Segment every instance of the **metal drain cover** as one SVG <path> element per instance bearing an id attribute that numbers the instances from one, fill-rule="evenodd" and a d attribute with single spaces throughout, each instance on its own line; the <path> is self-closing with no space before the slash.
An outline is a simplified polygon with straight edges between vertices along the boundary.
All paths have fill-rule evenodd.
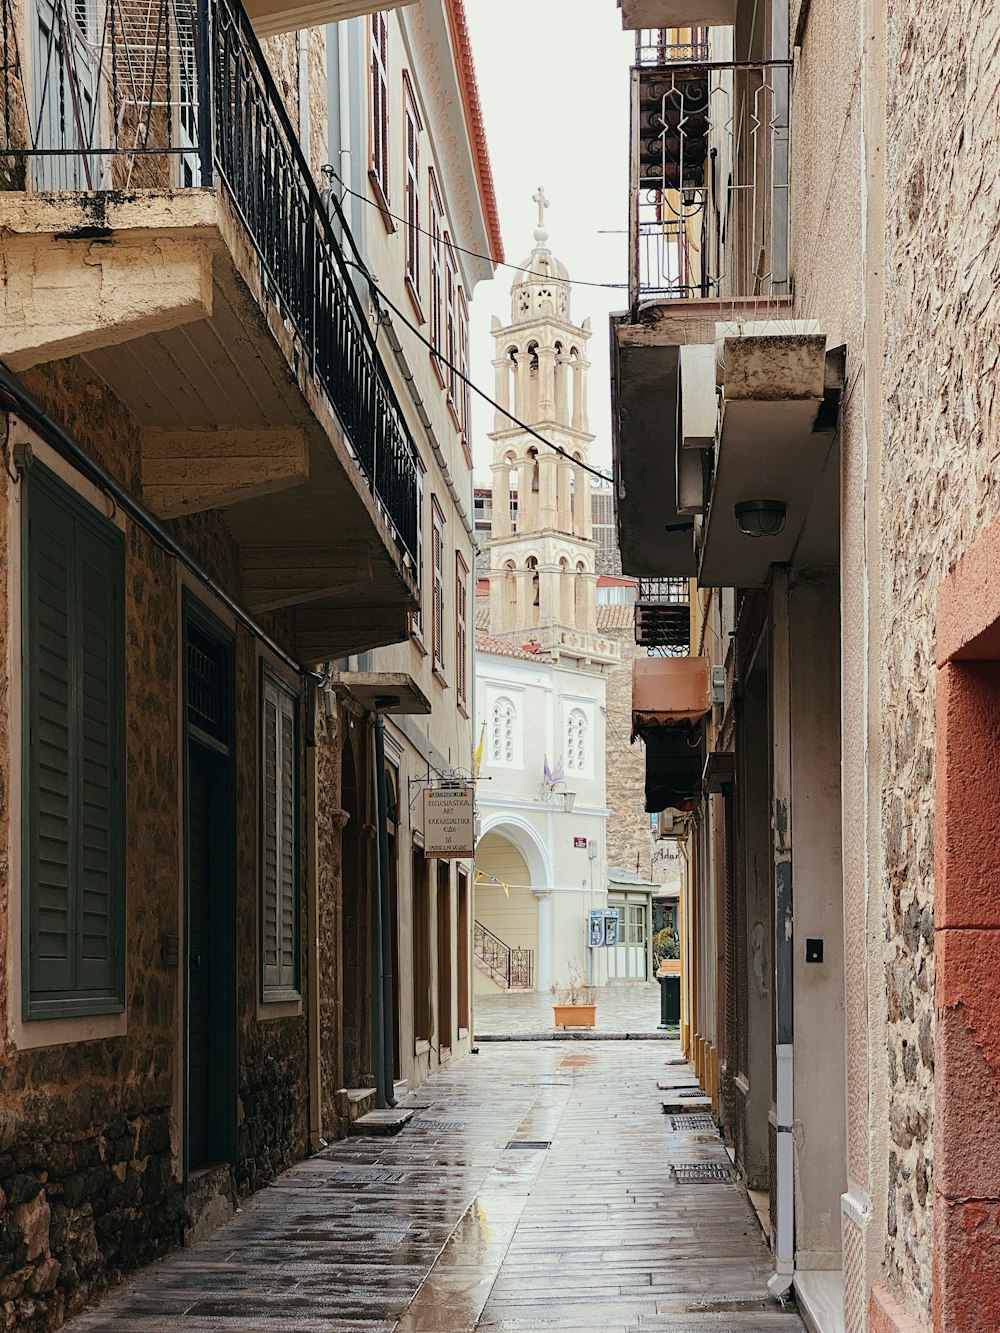
<path id="1" fill-rule="evenodd" d="M 351 1185 L 386 1184 L 401 1184 L 408 1178 L 408 1172 L 383 1169 L 373 1169 L 357 1170 L 343 1169 L 336 1173 L 336 1182 Z"/>
<path id="2" fill-rule="evenodd" d="M 674 1115 L 669 1115 L 670 1127 L 672 1131 L 713 1131 L 718 1132 L 718 1128 L 711 1115 L 697 1113 Z"/>
<path id="3" fill-rule="evenodd" d="M 438 1120 L 421 1118 L 414 1121 L 414 1126 L 423 1129 L 438 1131 L 453 1131 L 464 1130 L 466 1126 L 465 1122 Z"/>
<path id="4" fill-rule="evenodd" d="M 508 1142 L 507 1149 L 545 1150 L 551 1147 L 551 1141 L 532 1141 L 514 1140 Z"/>
<path id="5" fill-rule="evenodd" d="M 729 1166 L 719 1163 L 700 1163 L 692 1163 L 674 1164 L 671 1169 L 675 1179 L 679 1183 L 689 1183 L 693 1184 L 702 1183 L 722 1182 L 731 1183 L 733 1178 Z"/>

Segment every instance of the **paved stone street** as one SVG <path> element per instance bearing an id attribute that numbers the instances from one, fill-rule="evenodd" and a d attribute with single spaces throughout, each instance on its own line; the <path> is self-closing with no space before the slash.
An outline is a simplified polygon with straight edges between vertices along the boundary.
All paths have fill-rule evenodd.
<path id="1" fill-rule="evenodd" d="M 552 999 L 549 992 L 511 991 L 475 995 L 475 1031 L 477 1039 L 505 1036 L 554 1035 Z M 670 1034 L 657 1032 L 660 1016 L 660 985 L 655 981 L 608 985 L 598 989 L 595 1033 L 602 1034 L 660 1036 L 666 1038 Z"/>
<path id="2" fill-rule="evenodd" d="M 597 1333 L 700 1333 L 802 1333 L 799 1316 L 780 1309 L 765 1296 L 771 1265 L 744 1193 L 729 1177 L 729 1158 L 709 1121 L 663 1114 L 657 1083 L 691 1083 L 674 1042 L 595 1042 L 583 1046 L 537 1042 L 495 1043 L 434 1077 L 407 1100 L 417 1114 L 397 1137 L 346 1140 L 289 1171 L 208 1240 L 155 1266 L 68 1327 L 75 1333 L 180 1333 L 197 1330 L 309 1333 L 373 1330 L 401 1333 Z"/>

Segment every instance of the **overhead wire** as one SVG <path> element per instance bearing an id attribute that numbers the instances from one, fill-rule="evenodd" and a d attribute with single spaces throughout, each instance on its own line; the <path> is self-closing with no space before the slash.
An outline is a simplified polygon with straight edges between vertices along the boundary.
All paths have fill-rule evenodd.
<path id="1" fill-rule="evenodd" d="M 364 264 L 345 259 L 345 263 L 359 271 L 367 283 L 374 298 L 379 298 L 416 336 L 439 362 L 456 376 L 490 406 L 508 418 L 514 426 L 536 439 L 554 452 L 572 462 L 574 466 L 604 482 L 613 480 L 610 475 L 584 462 L 547 438 L 501 405 L 483 390 L 430 341 L 411 320 L 378 285 Z M 374 301 L 378 314 L 378 300 Z"/>
<path id="2" fill-rule="evenodd" d="M 429 230 L 392 211 L 366 195 L 353 189 L 345 183 L 332 165 L 328 163 L 321 168 L 322 173 L 335 181 L 345 194 L 357 199 L 408 229 L 440 241 L 454 251 L 489 262 L 496 267 L 502 267 L 545 280 L 552 280 L 553 275 L 498 259 L 493 256 L 461 246 L 451 240 Z M 611 290 L 628 290 L 628 283 L 596 282 L 573 278 L 571 286 Z"/>

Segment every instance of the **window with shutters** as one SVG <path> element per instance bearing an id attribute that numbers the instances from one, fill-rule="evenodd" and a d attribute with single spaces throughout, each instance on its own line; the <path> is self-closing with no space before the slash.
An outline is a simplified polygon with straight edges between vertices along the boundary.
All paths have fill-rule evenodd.
<path id="1" fill-rule="evenodd" d="M 388 103 L 388 31 L 387 16 L 383 11 L 371 15 L 370 40 L 370 177 L 380 197 L 378 202 L 386 207 L 390 199 L 389 178 L 389 126 Z M 394 230 L 387 214 L 383 211 L 383 219 L 388 229 Z"/>
<path id="2" fill-rule="evenodd" d="M 443 673 L 445 669 L 444 645 L 445 641 L 444 547 L 444 517 L 436 499 L 432 497 L 432 546 L 433 580 L 432 633 L 433 667 L 436 672 Z"/>
<path id="3" fill-rule="evenodd" d="M 461 710 L 468 711 L 468 567 L 460 553 L 456 553 L 456 666 L 455 670 L 457 702 Z"/>
<path id="4" fill-rule="evenodd" d="M 463 376 L 470 376 L 469 333 L 469 323 L 467 307 L 463 291 L 459 290 L 457 294 L 457 322 L 458 364 Z M 460 378 L 456 384 L 457 407 L 463 446 L 468 451 L 468 439 L 470 427 L 470 393 L 467 379 Z M 471 468 L 471 455 L 468 462 Z"/>
<path id="5" fill-rule="evenodd" d="M 24 812 L 23 1012 L 25 1019 L 116 1013 L 124 1008 L 125 832 L 124 779 L 124 544 L 121 532 L 37 461 L 26 478 L 26 521 L 24 526 L 22 635 L 25 751 L 23 776 Z"/>
<path id="6" fill-rule="evenodd" d="M 416 573 L 418 585 L 418 608 L 410 614 L 410 631 L 422 653 L 426 654 L 424 643 L 423 596 L 427 584 L 423 564 L 424 543 L 423 538 L 423 479 L 422 464 L 417 469 L 417 523 L 416 546 Z"/>
<path id="7" fill-rule="evenodd" d="M 456 422 L 460 425 L 459 415 L 460 407 L 461 381 L 457 373 L 460 357 L 458 317 L 458 281 L 457 268 L 451 248 L 446 236 L 445 241 L 445 345 L 448 402 Z"/>
<path id="8" fill-rule="evenodd" d="M 406 227 L 405 246 L 405 275 L 411 289 L 411 295 L 419 302 L 421 280 L 420 257 L 422 234 L 420 230 L 419 187 L 419 138 L 421 126 L 414 95 L 408 76 L 404 73 L 404 128 L 406 165 L 404 207 L 404 215 Z"/>
<path id="9" fill-rule="evenodd" d="M 262 667 L 261 764 L 261 934 L 262 996 L 265 1002 L 294 999 L 299 997 L 298 784 L 298 696 L 266 667 Z"/>
<path id="10" fill-rule="evenodd" d="M 434 172 L 429 170 L 429 226 L 430 288 L 429 292 L 430 312 L 430 341 L 435 352 L 444 353 L 442 313 L 443 293 L 443 239 L 444 231 L 443 208 Z M 439 357 L 432 354 L 431 361 L 443 386 L 445 377 Z"/>

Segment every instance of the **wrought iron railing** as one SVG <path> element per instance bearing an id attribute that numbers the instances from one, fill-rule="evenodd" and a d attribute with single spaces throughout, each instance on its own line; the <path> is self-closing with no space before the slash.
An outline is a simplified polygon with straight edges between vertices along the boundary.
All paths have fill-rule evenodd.
<path id="1" fill-rule="evenodd" d="M 657 47 L 640 47 L 640 58 L 650 58 L 632 69 L 632 161 L 630 195 L 630 301 L 634 312 L 641 300 L 708 298 L 743 300 L 784 295 L 789 287 L 788 193 L 789 189 L 789 62 L 781 61 L 758 64 L 713 62 L 690 58 L 688 48 L 659 48 L 662 57 L 653 61 Z"/>
<path id="2" fill-rule="evenodd" d="M 635 607 L 635 637 L 637 645 L 646 649 L 648 656 L 687 656 L 690 650 L 690 584 L 686 578 L 639 579 L 639 595 Z"/>
<path id="3" fill-rule="evenodd" d="M 367 315 L 350 276 L 362 263 L 337 201 L 320 195 L 241 0 L 0 0 L 3 85 L 0 132 L 0 188 L 92 192 L 210 186 L 218 178 L 257 252 L 265 293 L 298 341 L 300 355 L 329 398 L 364 477 L 403 551 L 416 563 L 418 474 L 414 445 L 379 354 Z"/>
<path id="4" fill-rule="evenodd" d="M 636 65 L 660 65 L 681 61 L 708 61 L 710 57 L 709 32 L 707 26 L 696 26 L 687 29 L 651 28 L 641 28 L 636 31 Z M 686 43 L 674 40 L 681 30 L 687 32 L 690 38 Z"/>
<path id="5" fill-rule="evenodd" d="M 531 989 L 533 982 L 533 950 L 510 946 L 478 921 L 474 921 L 474 955 L 485 966 L 492 977 L 506 989 Z"/>

